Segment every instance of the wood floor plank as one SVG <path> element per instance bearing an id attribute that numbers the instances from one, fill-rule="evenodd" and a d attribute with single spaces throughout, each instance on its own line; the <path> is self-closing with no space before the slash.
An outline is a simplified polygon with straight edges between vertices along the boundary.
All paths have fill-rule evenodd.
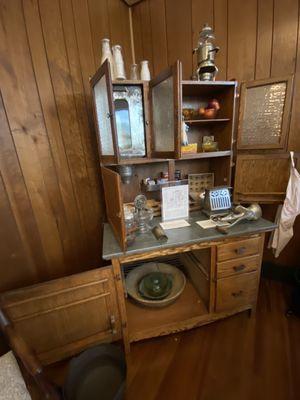
<path id="1" fill-rule="evenodd" d="M 176 335 L 159 338 L 132 345 L 132 365 L 129 369 L 129 377 L 127 395 L 127 400 L 141 399 L 146 400 L 175 400 L 179 399 L 194 400 L 244 400 L 257 399 L 296 400 L 300 395 L 300 390 L 297 384 L 297 372 L 300 362 L 300 343 L 297 337 L 300 327 L 300 320 L 295 317 L 288 319 L 285 315 L 287 304 L 284 288 L 280 283 L 263 281 L 260 291 L 258 308 L 256 316 L 249 318 L 247 311 L 240 314 L 219 322 Z M 172 339 L 177 345 L 172 346 Z"/>
<path id="2" fill-rule="evenodd" d="M 256 315 L 250 318 L 247 312 L 192 330 L 136 343 L 131 346 L 131 358 L 128 368 L 126 400 L 276 400 L 298 400 L 300 396 L 299 380 L 300 360 L 300 343 L 299 338 L 300 318 L 285 316 L 292 289 L 278 282 L 262 280 Z M 62 384 L 67 368 L 67 363 L 61 363 L 48 367 L 48 374 L 57 384 Z"/>

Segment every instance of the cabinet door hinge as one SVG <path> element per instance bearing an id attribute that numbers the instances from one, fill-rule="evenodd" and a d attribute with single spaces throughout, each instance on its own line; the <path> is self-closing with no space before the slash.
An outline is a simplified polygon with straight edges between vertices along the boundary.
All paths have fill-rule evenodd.
<path id="1" fill-rule="evenodd" d="M 118 272 L 115 276 L 115 280 L 118 281 L 122 280 L 121 279 L 120 273 L 119 275 Z"/>

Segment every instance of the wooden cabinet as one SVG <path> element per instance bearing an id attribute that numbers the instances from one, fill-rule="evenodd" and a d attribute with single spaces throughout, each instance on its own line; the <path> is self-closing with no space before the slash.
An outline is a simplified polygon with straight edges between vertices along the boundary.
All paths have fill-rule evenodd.
<path id="1" fill-rule="evenodd" d="M 221 279 L 217 281 L 216 298 L 216 312 L 222 312 L 230 310 L 237 310 L 240 308 L 249 306 L 250 308 L 256 301 L 256 297 L 257 289 L 259 278 L 257 272 L 251 272 L 249 273 L 244 273 L 240 275 L 228 277 Z"/>
<path id="2" fill-rule="evenodd" d="M 43 364 L 48 364 L 70 356 L 98 343 L 119 340 L 122 336 L 119 309 L 112 267 L 105 267 L 36 285 L 4 293 L 1 297 L 1 305 L 18 332 L 33 349 Z"/>
<path id="3" fill-rule="evenodd" d="M 174 65 L 166 69 L 148 83 L 141 81 L 111 81 L 110 72 L 107 61 L 102 65 L 91 80 L 94 103 L 94 111 L 101 162 L 106 164 L 139 163 L 142 159 L 165 158 L 163 159 L 199 158 L 203 157 L 210 158 L 222 156 L 219 152 L 227 152 L 227 156 L 231 156 L 232 148 L 232 138 L 235 102 L 236 82 L 216 81 L 182 81 L 182 66 L 178 60 Z M 187 154 L 182 151 L 182 133 L 183 109 L 189 108 L 196 111 L 207 106 L 212 99 L 217 99 L 222 107 L 214 119 L 209 119 L 198 116 L 185 120 L 189 127 L 189 143 L 197 143 L 197 152 L 193 154 Z M 204 154 L 202 148 L 203 136 L 214 135 L 219 147 L 218 151 Z M 129 90 L 133 90 L 135 105 L 131 107 Z M 137 106 L 143 112 L 135 112 Z M 136 141 L 135 138 L 138 134 L 142 134 Z M 121 95 L 122 91 L 128 94 Z M 137 95 L 140 89 L 141 95 Z M 135 129 L 139 123 L 139 129 Z"/>
<path id="4" fill-rule="evenodd" d="M 292 76 L 247 82 L 241 83 L 237 139 L 237 152 L 235 169 L 234 202 L 245 202 L 276 203 L 284 200 L 290 169 L 290 158 L 287 148 L 291 107 L 291 99 L 293 80 Z"/>
<path id="5" fill-rule="evenodd" d="M 234 241 L 218 245 L 217 250 L 217 268 L 216 291 L 216 297 L 215 310 L 217 313 L 241 309 L 239 308 L 255 307 L 259 281 L 260 275 L 260 270 L 263 247 L 263 240 L 260 234 L 257 236 Z"/>
<path id="6" fill-rule="evenodd" d="M 189 174 L 213 173 L 214 186 L 231 185 L 233 129 L 236 89 L 236 82 L 215 81 L 211 82 L 182 80 L 181 64 L 178 60 L 173 66 L 167 69 L 149 82 L 135 81 L 124 81 L 112 82 L 108 62 L 104 63 L 91 80 L 94 103 L 94 112 L 102 171 L 104 190 L 108 220 L 122 249 L 126 250 L 126 238 L 123 203 L 132 203 L 137 195 L 143 192 L 149 200 L 160 201 L 160 186 L 150 190 L 142 184 L 143 179 L 150 177 L 158 178 L 162 175 L 167 175 L 169 181 L 175 181 L 175 171 L 179 172 L 181 179 L 187 183 Z M 189 126 L 188 139 L 197 146 L 197 152 L 193 154 L 184 153 L 182 144 L 183 110 L 188 108 L 196 111 L 208 105 L 213 99 L 217 99 L 221 107 L 215 119 L 207 119 L 196 117 L 184 121 Z M 218 144 L 218 150 L 211 152 L 203 152 L 202 147 L 203 137 L 213 135 Z M 130 184 L 124 184 L 121 178 L 120 168 L 125 165 L 134 167 Z M 135 107 L 131 107 L 131 93 L 133 95 Z M 199 208 L 199 205 L 191 206 L 191 210 Z"/>
<path id="7" fill-rule="evenodd" d="M 217 258 L 218 262 L 226 261 L 230 259 L 234 259 L 260 253 L 259 252 L 260 240 L 259 236 L 248 239 L 238 240 L 228 243 L 222 244 L 218 246 L 217 254 Z"/>
<path id="8" fill-rule="evenodd" d="M 102 342 L 123 341 L 126 353 L 130 352 L 130 343 L 152 337 L 169 334 L 203 325 L 242 311 L 255 309 L 259 280 L 264 237 L 263 232 L 255 235 L 212 241 L 208 241 L 160 249 L 155 249 L 132 255 L 124 253 L 112 257 L 112 265 L 29 287 L 1 294 L 1 306 L 17 331 L 35 352 L 43 364 L 52 363 L 71 356 L 87 348 Z M 175 302 L 163 308 L 141 306 L 126 295 L 125 275 L 133 268 L 149 260 L 171 263 L 181 269 L 186 277 L 186 284 L 181 294 Z"/>
<path id="9" fill-rule="evenodd" d="M 234 190 L 234 200 L 237 202 L 253 202 L 268 203 L 279 202 L 284 200 L 290 173 L 290 153 L 265 153 L 263 154 L 238 154 L 236 161 L 236 170 Z M 296 166 L 298 163 L 298 156 L 296 156 Z"/>

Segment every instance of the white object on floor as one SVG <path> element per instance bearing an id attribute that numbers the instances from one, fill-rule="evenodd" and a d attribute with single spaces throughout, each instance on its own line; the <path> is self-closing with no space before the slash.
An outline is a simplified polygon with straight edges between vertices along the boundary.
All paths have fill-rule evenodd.
<path id="1" fill-rule="evenodd" d="M 11 351 L 0 357 L 0 400 L 31 400 L 31 397 L 28 391 L 24 380 L 17 362 L 15 357 L 12 351 Z"/>
<path id="2" fill-rule="evenodd" d="M 280 214 L 279 221 L 279 227 L 275 230 L 271 246 L 274 250 L 275 254 L 275 258 L 279 256 L 281 252 L 293 236 L 293 228 L 294 222 L 296 218 L 300 213 L 300 175 L 295 167 L 294 158 L 294 152 L 290 152 L 291 159 L 290 176 L 286 192 L 286 197 Z"/>
<path id="3" fill-rule="evenodd" d="M 217 225 L 213 220 L 209 219 L 208 220 L 198 221 L 195 222 L 202 228 L 205 229 L 213 228 Z"/>
<path id="4" fill-rule="evenodd" d="M 183 220 L 174 220 L 172 221 L 171 221 L 160 223 L 160 226 L 165 230 L 173 229 L 178 228 L 190 226 L 190 225 L 187 221 Z"/>

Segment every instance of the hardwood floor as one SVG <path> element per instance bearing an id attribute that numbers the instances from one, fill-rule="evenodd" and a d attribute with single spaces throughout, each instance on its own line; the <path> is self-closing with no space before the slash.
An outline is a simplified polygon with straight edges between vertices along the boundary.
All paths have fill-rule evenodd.
<path id="1" fill-rule="evenodd" d="M 262 280 L 256 315 L 250 318 L 246 312 L 212 324 L 182 333 L 149 340 L 132 345 L 132 355 L 128 371 L 127 391 L 126 400 L 296 400 L 300 399 L 300 319 L 295 317 L 286 317 L 285 314 L 289 300 L 290 290 L 288 286 L 268 280 Z M 48 368 L 49 376 L 58 383 L 62 384 L 66 370 L 66 363 Z M 37 395 L 33 399 L 40 399 Z"/>
<path id="2" fill-rule="evenodd" d="M 289 294 L 289 289 L 279 283 L 268 281 L 262 281 L 256 315 L 249 318 L 246 312 L 216 323 L 178 334 L 138 343 L 132 346 L 132 358 L 128 376 L 127 400 L 182 400 L 254 400 L 295 400 L 300 398 L 300 319 L 285 316 Z"/>

